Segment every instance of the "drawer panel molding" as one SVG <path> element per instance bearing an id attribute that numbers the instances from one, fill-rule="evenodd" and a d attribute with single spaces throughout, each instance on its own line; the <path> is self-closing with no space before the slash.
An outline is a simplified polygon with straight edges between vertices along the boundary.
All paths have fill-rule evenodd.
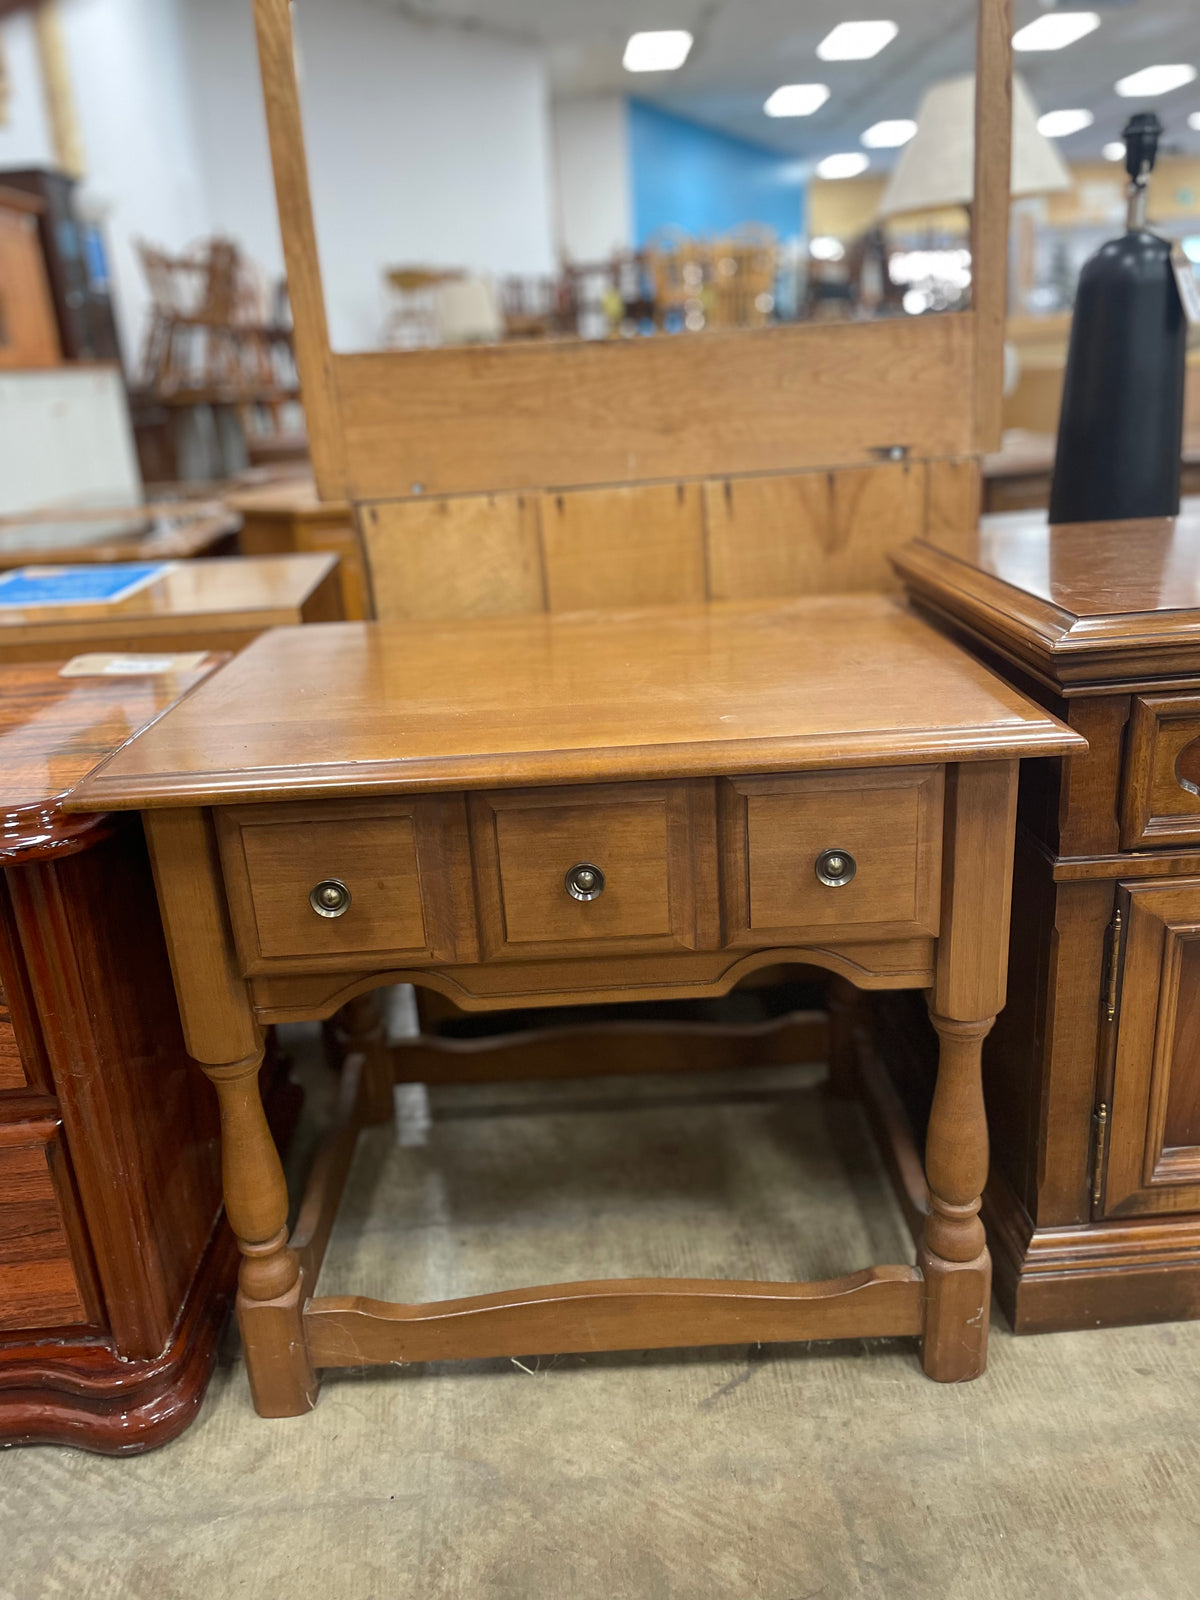
<path id="1" fill-rule="evenodd" d="M 302 803 L 229 807 L 216 812 L 217 831 L 238 955 L 244 974 L 352 970 L 364 962 L 419 964 L 476 958 L 466 809 L 461 796 L 382 799 L 314 806 Z"/>
<path id="2" fill-rule="evenodd" d="M 1134 696 L 1130 718 L 1121 807 L 1121 848 L 1126 850 L 1156 846 L 1174 846 L 1200 843 L 1200 694 Z"/>
<path id="3" fill-rule="evenodd" d="M 720 935 L 717 901 L 715 793 L 711 780 L 483 792 L 468 799 L 483 949 L 486 957 L 542 958 L 555 955 L 628 954 L 717 948 Z M 582 872 L 584 891 L 574 879 Z"/>
<path id="4" fill-rule="evenodd" d="M 79 1250 L 85 1250 L 70 1183 L 64 1169 L 59 1123 L 55 1120 L 0 1122 L 0 1331 L 87 1325 L 97 1321 L 97 1310 L 88 1304 L 90 1287 L 77 1272 L 71 1237 L 77 1237 Z"/>
<path id="5" fill-rule="evenodd" d="M 727 940 L 732 945 L 761 944 L 765 937 L 793 944 L 826 937 L 835 930 L 864 940 L 936 936 L 939 930 L 944 768 L 925 767 L 796 776 L 767 776 L 721 781 L 719 800 L 723 913 Z"/>

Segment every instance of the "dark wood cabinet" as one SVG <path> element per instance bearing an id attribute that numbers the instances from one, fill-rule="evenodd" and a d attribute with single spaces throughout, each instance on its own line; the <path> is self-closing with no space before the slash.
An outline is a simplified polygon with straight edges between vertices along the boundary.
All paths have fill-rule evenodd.
<path id="1" fill-rule="evenodd" d="M 96 763 L 213 669 L 217 657 L 197 671 L 159 678 L 61 678 L 55 666 L 0 667 L 0 1442 L 57 1442 L 114 1453 L 143 1450 L 175 1436 L 195 1414 L 206 1385 L 237 1271 L 234 1243 L 222 1219 L 216 1110 L 212 1093 L 186 1054 L 144 837 L 136 818 L 65 817 L 60 803 Z"/>
<path id="2" fill-rule="evenodd" d="M 102 240 L 97 228 L 79 216 L 75 196 L 77 181 L 63 173 L 48 169 L 8 169 L 0 172 L 0 186 L 34 195 L 40 202 L 38 225 L 63 356 L 68 360 L 93 361 L 120 361 L 120 352 Z"/>
<path id="3" fill-rule="evenodd" d="M 984 1048 L 993 1162 L 984 1210 L 995 1260 L 997 1294 L 1019 1332 L 1200 1317 L 1200 603 L 1200 502 L 1190 500 L 1178 520 L 1050 528 L 1039 513 L 986 518 L 972 550 L 954 553 L 924 541 L 908 547 L 896 561 L 916 607 L 1089 740 L 1088 754 L 1023 766 L 1014 883 L 1008 1002 Z M 930 1054 L 921 1019 L 882 1001 L 863 1032 L 868 1062 L 862 1077 L 897 1172 L 912 1171 L 895 1152 L 928 1092 Z M 922 1202 L 915 1183 L 905 1197 L 915 1214 Z"/>

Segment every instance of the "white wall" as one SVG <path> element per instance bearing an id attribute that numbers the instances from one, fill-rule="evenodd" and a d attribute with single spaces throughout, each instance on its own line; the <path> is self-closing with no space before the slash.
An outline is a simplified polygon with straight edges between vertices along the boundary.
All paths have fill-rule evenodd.
<path id="1" fill-rule="evenodd" d="M 105 214 L 104 232 L 109 249 L 118 319 L 127 365 L 136 361 L 149 294 L 135 246 L 138 239 L 177 251 L 209 231 L 203 181 L 194 134 L 180 0 L 62 0 L 61 7 L 87 166 L 81 199 Z"/>
<path id="2" fill-rule="evenodd" d="M 20 166 L 46 164 L 52 157 L 52 140 L 44 106 L 33 21 L 30 13 L 20 12 L 0 21 L 0 45 L 3 49 L 11 88 L 8 122 L 0 126 L 0 166 L 14 168 Z"/>
<path id="3" fill-rule="evenodd" d="M 382 270 L 391 263 L 455 266 L 486 274 L 550 272 L 554 262 L 546 71 L 539 51 L 480 33 L 413 22 L 375 0 L 300 0 L 296 7 L 303 104 L 316 221 L 333 345 L 344 350 L 377 345 L 386 311 Z M 281 259 L 248 0 L 187 0 L 189 57 L 209 212 L 214 225 L 240 239 L 259 260 L 277 270 Z"/>
<path id="4" fill-rule="evenodd" d="M 623 97 L 613 95 L 558 100 L 552 105 L 557 236 L 562 254 L 579 263 L 604 261 L 615 251 L 628 248 L 632 242 L 633 224 L 628 107 Z"/>

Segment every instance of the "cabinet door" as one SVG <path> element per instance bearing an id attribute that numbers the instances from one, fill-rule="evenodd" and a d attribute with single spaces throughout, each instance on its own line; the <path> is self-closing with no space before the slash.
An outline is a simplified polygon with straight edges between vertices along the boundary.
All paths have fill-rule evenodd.
<path id="1" fill-rule="evenodd" d="M 1122 1216 L 1200 1211 L 1200 878 L 1160 882 L 1122 889 L 1119 899 L 1124 931 L 1107 1156 L 1101 1194 L 1100 1214 Z"/>

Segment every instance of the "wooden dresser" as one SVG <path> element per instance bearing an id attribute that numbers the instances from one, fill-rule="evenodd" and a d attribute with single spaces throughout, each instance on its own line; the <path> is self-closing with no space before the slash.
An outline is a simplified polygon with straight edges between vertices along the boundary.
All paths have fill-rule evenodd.
<path id="1" fill-rule="evenodd" d="M 977 1212 L 988 1165 L 979 1048 L 1003 1002 L 1018 760 L 1081 748 L 1081 739 L 892 601 L 875 596 L 683 606 L 419 625 L 353 624 L 273 631 L 91 776 L 69 805 L 143 812 L 188 1046 L 220 1096 L 226 1206 L 244 1256 L 237 1307 L 253 1396 L 263 1415 L 300 1415 L 313 1404 L 320 1368 L 401 1361 L 889 1334 L 922 1335 L 926 1373 L 943 1382 L 976 1377 L 984 1367 L 991 1271 Z M 861 988 L 927 990 L 942 1049 L 926 1151 L 932 1201 L 917 1266 L 882 1264 L 819 1283 L 630 1279 L 544 1285 L 416 1306 L 320 1296 L 319 1270 L 360 1118 L 352 1084 L 290 1233 L 286 1184 L 257 1099 L 264 1023 L 328 1017 L 356 996 L 401 980 L 430 987 L 471 1011 L 717 995 L 758 969 L 794 964 L 821 967 Z M 374 1107 L 389 1112 L 387 1062 Z"/>
<path id="2" fill-rule="evenodd" d="M 0 1442 L 56 1442 L 117 1454 L 146 1449 L 178 1434 L 194 1414 L 207 1382 L 234 1280 L 234 1241 L 220 1223 L 218 1127 L 210 1090 L 187 1059 L 141 827 L 130 817 L 65 816 L 61 802 L 99 761 L 211 673 L 220 658 L 210 658 L 198 671 L 161 677 L 63 679 L 53 666 L 0 667 L 0 1331 Z"/>
<path id="3" fill-rule="evenodd" d="M 1013 910 L 1009 1004 L 984 1048 L 994 1160 L 985 1206 L 1000 1298 L 1019 1333 L 1200 1316 L 1200 501 L 1192 501 L 1178 520 L 1050 528 L 1038 513 L 987 518 L 969 556 L 917 542 L 896 562 L 919 609 L 1087 738 L 1089 751 L 1027 765 L 1022 772 Z M 919 1063 L 887 1044 L 880 1049 L 906 1094 L 922 1076 Z"/>

